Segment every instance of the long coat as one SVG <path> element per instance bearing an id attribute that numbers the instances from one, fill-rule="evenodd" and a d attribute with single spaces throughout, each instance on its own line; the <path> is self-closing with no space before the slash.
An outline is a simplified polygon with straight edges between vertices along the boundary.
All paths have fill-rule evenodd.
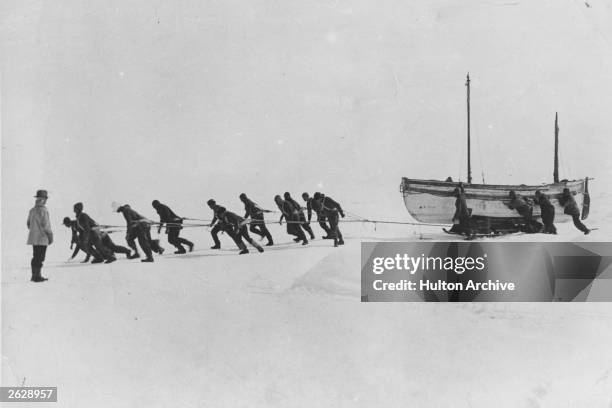
<path id="1" fill-rule="evenodd" d="M 30 210 L 27 221 L 27 225 L 29 232 L 27 243 L 29 245 L 41 245 L 46 246 L 51 244 L 53 240 L 53 234 L 51 227 L 48 210 L 43 204 L 37 204 Z"/>

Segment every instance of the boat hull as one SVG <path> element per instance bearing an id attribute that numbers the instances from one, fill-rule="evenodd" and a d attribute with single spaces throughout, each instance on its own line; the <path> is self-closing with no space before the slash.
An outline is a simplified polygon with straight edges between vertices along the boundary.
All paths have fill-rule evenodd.
<path id="1" fill-rule="evenodd" d="M 495 219 L 511 219 L 520 217 L 516 211 L 508 208 L 509 198 L 509 191 L 513 190 L 523 197 L 534 199 L 536 189 L 546 194 L 555 208 L 555 222 L 564 222 L 571 220 L 570 216 L 564 214 L 563 208 L 559 205 L 559 198 L 564 188 L 569 188 L 573 195 L 579 207 L 583 209 L 583 220 L 588 215 L 588 211 L 583 204 L 588 193 L 588 179 L 574 180 L 551 184 L 533 185 L 503 185 L 471 184 L 467 185 L 461 183 L 403 178 L 400 188 L 407 209 L 411 216 L 419 222 L 430 223 L 450 224 L 455 211 L 455 199 L 453 192 L 456 187 L 463 185 L 467 206 L 472 209 L 472 215 Z M 536 219 L 540 217 L 540 207 L 534 204 L 533 215 Z"/>

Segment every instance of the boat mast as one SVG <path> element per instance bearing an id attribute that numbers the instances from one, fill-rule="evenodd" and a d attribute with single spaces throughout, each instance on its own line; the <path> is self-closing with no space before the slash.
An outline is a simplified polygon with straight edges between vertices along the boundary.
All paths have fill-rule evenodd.
<path id="1" fill-rule="evenodd" d="M 472 183 L 471 168 L 471 162 L 470 160 L 471 156 L 471 152 L 470 147 L 471 149 L 470 136 L 470 78 L 468 72 L 467 77 L 466 85 L 467 89 L 467 183 L 470 184 Z"/>
<path id="2" fill-rule="evenodd" d="M 559 134 L 558 119 L 558 114 L 556 111 L 555 118 L 555 129 L 554 160 L 554 172 L 553 170 L 554 183 L 558 183 L 559 181 L 558 166 L 558 138 Z"/>

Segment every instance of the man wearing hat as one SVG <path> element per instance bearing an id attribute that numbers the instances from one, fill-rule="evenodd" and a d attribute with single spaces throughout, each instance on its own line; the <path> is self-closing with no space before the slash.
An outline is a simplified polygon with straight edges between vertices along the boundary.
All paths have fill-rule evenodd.
<path id="1" fill-rule="evenodd" d="M 31 262 L 31 268 L 32 274 L 31 281 L 36 282 L 43 282 L 48 279 L 41 276 L 41 270 L 46 254 L 47 246 L 53 244 L 53 234 L 51 227 L 48 210 L 45 205 L 48 198 L 47 190 L 38 190 L 35 197 L 35 206 L 29 212 L 27 221 L 27 225 L 29 232 L 27 244 L 33 246 L 33 256 Z"/>

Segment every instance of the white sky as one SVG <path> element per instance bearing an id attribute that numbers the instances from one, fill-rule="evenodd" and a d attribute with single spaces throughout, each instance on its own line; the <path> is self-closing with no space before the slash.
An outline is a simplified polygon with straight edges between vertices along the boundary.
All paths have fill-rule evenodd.
<path id="1" fill-rule="evenodd" d="M 25 217 L 36 188 L 50 189 L 49 206 L 56 225 L 64 215 L 72 215 L 72 203 L 83 200 L 87 211 L 98 221 L 121 223 L 121 218 L 109 210 L 112 200 L 128 202 L 141 212 L 152 217 L 151 199 L 169 203 L 182 216 L 203 217 L 210 215 L 203 202 L 213 196 L 233 209 L 241 209 L 237 196 L 243 192 L 270 209 L 273 195 L 289 190 L 297 198 L 302 191 L 323 190 L 345 204 L 354 203 L 397 218 L 407 216 L 397 189 L 402 176 L 443 179 L 449 176 L 465 178 L 465 74 L 472 72 L 473 178 L 480 183 L 482 169 L 489 183 L 538 183 L 552 181 L 553 112 L 561 114 L 561 178 L 597 177 L 592 189 L 604 189 L 611 173 L 612 39 L 611 6 L 602 1 L 567 1 L 442 0 L 429 2 L 320 0 L 308 1 L 71 1 L 55 2 L 33 1 L 4 1 L 0 6 L 2 65 L 2 195 L 4 243 L 25 243 Z"/>

